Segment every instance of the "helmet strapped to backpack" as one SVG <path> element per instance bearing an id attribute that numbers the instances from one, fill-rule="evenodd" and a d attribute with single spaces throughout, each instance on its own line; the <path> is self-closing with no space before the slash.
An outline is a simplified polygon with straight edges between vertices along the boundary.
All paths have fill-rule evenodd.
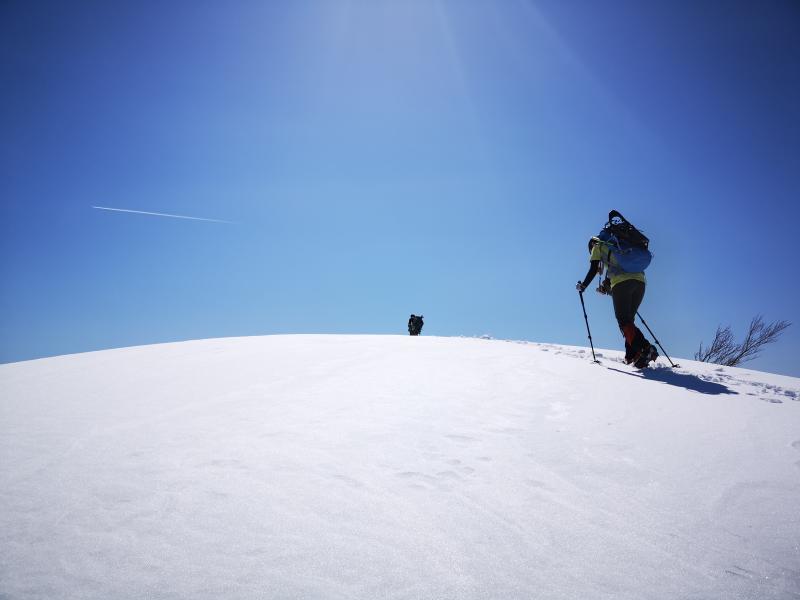
<path id="1" fill-rule="evenodd" d="M 616 264 L 609 266 L 612 272 L 622 273 L 623 272 L 632 273 L 644 271 L 652 260 L 652 254 L 649 250 L 649 239 L 627 220 L 616 209 L 609 212 L 608 221 L 600 232 L 597 237 L 606 244 Z"/>
<path id="2" fill-rule="evenodd" d="M 603 240 L 603 235 L 616 238 L 619 243 L 632 247 L 639 248 L 647 250 L 649 245 L 649 239 L 627 220 L 616 209 L 609 212 L 609 218 L 599 236 Z"/>

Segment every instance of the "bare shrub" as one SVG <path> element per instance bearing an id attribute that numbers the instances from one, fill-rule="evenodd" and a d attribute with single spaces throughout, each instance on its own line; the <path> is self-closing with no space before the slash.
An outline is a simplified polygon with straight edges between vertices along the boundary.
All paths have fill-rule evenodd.
<path id="1" fill-rule="evenodd" d="M 765 345 L 775 342 L 784 330 L 792 324 L 783 320 L 765 324 L 761 315 L 753 317 L 744 340 L 740 344 L 736 342 L 729 326 L 724 327 L 718 326 L 714 339 L 708 347 L 704 348 L 702 343 L 694 356 L 695 360 L 730 366 L 736 366 L 742 363 L 756 358 Z"/>

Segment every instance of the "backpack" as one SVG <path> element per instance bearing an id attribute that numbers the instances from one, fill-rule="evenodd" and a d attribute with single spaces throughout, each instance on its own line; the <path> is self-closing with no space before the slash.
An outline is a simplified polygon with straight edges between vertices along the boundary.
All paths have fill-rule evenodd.
<path id="1" fill-rule="evenodd" d="M 604 242 L 615 259 L 615 265 L 609 265 L 612 274 L 625 273 L 635 273 L 644 271 L 649 265 L 652 259 L 652 254 L 649 249 L 649 239 L 627 220 L 616 209 L 609 212 L 608 221 L 598 235 L 597 238 Z"/>

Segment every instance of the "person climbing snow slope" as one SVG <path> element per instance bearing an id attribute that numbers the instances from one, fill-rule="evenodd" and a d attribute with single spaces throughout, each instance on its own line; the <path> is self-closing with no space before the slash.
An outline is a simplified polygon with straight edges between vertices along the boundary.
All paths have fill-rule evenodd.
<path id="1" fill-rule="evenodd" d="M 646 279 L 644 272 L 652 256 L 647 247 L 650 241 L 616 211 L 611 211 L 608 222 L 599 235 L 591 238 L 588 243 L 590 258 L 589 270 L 583 280 L 577 283 L 576 289 L 581 293 L 589 286 L 596 275 L 605 271 L 606 276 L 596 291 L 602 294 L 610 294 L 613 300 L 614 314 L 625 341 L 625 362 L 639 368 L 644 368 L 658 357 L 658 353 L 654 345 L 649 342 L 635 324 L 635 317 L 645 295 Z"/>

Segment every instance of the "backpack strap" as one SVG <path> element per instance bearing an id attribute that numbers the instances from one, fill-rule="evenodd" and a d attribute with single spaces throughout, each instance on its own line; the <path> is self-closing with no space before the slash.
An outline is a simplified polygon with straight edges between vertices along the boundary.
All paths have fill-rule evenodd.
<path id="1" fill-rule="evenodd" d="M 610 240 L 601 240 L 599 243 L 602 249 L 601 254 L 601 267 L 604 267 L 607 276 L 613 275 L 622 272 L 619 268 L 612 263 L 613 248 L 619 248 L 614 237 L 613 242 Z M 605 258 L 602 257 L 602 252 L 605 252 Z"/>

